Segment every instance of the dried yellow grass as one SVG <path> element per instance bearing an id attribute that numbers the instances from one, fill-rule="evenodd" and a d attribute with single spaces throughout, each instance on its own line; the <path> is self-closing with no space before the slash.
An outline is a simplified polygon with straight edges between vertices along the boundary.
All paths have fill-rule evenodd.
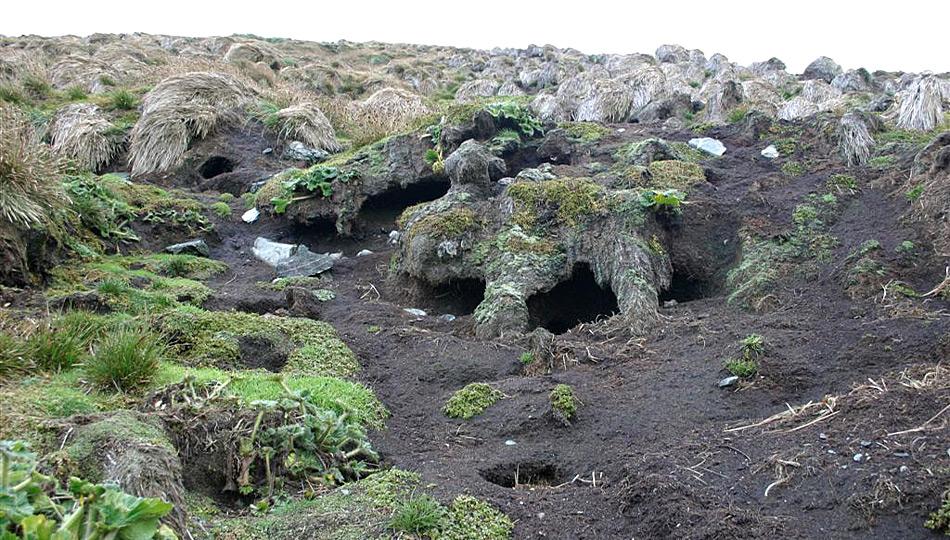
<path id="1" fill-rule="evenodd" d="M 142 116 L 132 130 L 130 152 L 131 172 L 133 176 L 152 172 L 167 171 L 179 165 L 183 155 L 192 140 L 204 138 L 223 122 L 239 118 L 242 107 L 256 95 L 256 91 L 242 80 L 232 75 L 218 72 L 190 72 L 166 78 L 143 98 Z"/>
<path id="2" fill-rule="evenodd" d="M 77 166 L 94 172 L 111 162 L 119 152 L 123 138 L 115 133 L 115 127 L 102 113 L 98 107 L 92 104 L 80 103 L 68 105 L 59 111 L 54 119 L 50 130 L 50 134 L 53 150 L 60 155 L 73 161 Z"/>

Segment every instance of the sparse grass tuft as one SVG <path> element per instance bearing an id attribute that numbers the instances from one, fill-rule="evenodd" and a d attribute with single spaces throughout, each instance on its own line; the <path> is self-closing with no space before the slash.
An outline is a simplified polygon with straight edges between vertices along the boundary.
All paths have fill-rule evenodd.
<path id="1" fill-rule="evenodd" d="M 557 384 L 549 395 L 550 403 L 553 411 L 565 420 L 569 421 L 575 416 L 578 405 L 578 401 L 574 394 L 572 387 L 565 384 Z"/>
<path id="2" fill-rule="evenodd" d="M 92 328 L 75 326 L 61 328 L 48 324 L 40 327 L 28 340 L 26 345 L 32 362 L 38 369 L 48 372 L 58 372 L 68 370 L 81 364 L 87 355 L 88 338 Z"/>
<path id="3" fill-rule="evenodd" d="M 21 375 L 29 372 L 31 368 L 29 349 L 19 340 L 5 333 L 0 333 L 0 382 L 9 380 L 15 375 Z"/>
<path id="4" fill-rule="evenodd" d="M 232 213 L 231 207 L 226 202 L 222 201 L 218 201 L 210 205 L 210 209 L 218 216 L 222 218 L 227 218 L 231 217 Z"/>
<path id="5" fill-rule="evenodd" d="M 135 95 L 127 89 L 120 89 L 113 92 L 109 95 L 109 108 L 113 110 L 127 111 L 135 109 L 137 107 L 138 101 Z"/>

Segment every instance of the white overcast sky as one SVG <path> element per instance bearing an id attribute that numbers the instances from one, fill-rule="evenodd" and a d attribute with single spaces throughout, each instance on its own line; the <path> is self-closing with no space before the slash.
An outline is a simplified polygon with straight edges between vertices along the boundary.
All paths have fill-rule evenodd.
<path id="1" fill-rule="evenodd" d="M 831 57 L 846 68 L 950 72 L 950 0 L 854 1 L 850 0 L 732 1 L 651 0 L 647 2 L 587 0 L 558 1 L 480 0 L 454 1 L 393 0 L 387 1 L 310 0 L 305 2 L 265 0 L 216 2 L 197 0 L 81 0 L 8 0 L 0 9 L 0 34 L 8 36 L 143 32 L 190 36 L 228 35 L 242 33 L 320 41 L 352 40 L 434 44 L 481 48 L 551 44 L 592 53 L 653 52 L 660 44 L 673 43 L 703 50 L 708 56 L 719 51 L 742 65 L 776 56 L 786 63 L 790 72 L 799 72 L 819 54 Z"/>

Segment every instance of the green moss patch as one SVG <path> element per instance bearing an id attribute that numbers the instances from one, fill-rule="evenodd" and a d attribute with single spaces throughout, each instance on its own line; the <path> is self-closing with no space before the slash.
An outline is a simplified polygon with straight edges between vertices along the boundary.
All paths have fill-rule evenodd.
<path id="1" fill-rule="evenodd" d="M 698 164 L 685 161 L 673 160 L 667 160 L 663 161 L 652 161 L 647 168 L 650 174 L 650 185 L 653 186 L 667 188 L 674 188 L 684 190 L 699 183 L 705 182 L 705 175 L 702 167 Z"/>
<path id="2" fill-rule="evenodd" d="M 241 312 L 217 312 L 184 308 L 167 313 L 161 320 L 161 328 L 176 340 L 180 354 L 187 363 L 198 366 L 241 367 L 256 360 L 252 358 L 242 358 L 242 345 L 253 344 L 264 352 L 286 358 L 286 363 L 279 368 L 284 373 L 343 377 L 352 375 L 360 369 L 355 355 L 339 338 L 332 326 L 324 322 L 301 318 L 268 316 Z"/>
<path id="3" fill-rule="evenodd" d="M 480 226 L 480 221 L 473 210 L 463 207 L 454 207 L 442 212 L 426 215 L 411 224 L 407 232 L 409 240 L 417 235 L 422 235 L 437 238 L 456 238 L 464 234 L 476 231 Z"/>
<path id="4" fill-rule="evenodd" d="M 575 142 L 583 144 L 591 144 L 599 141 L 610 133 L 609 129 L 600 124 L 592 122 L 565 122 L 558 125 L 558 128 L 563 129 L 566 133 L 569 139 Z"/>
<path id="5" fill-rule="evenodd" d="M 506 191 L 515 203 L 514 222 L 526 229 L 530 229 L 536 225 L 538 216 L 546 210 L 553 209 L 556 221 L 561 224 L 572 227 L 577 226 L 582 220 L 606 211 L 605 192 L 603 187 L 587 178 L 566 178 L 538 182 L 524 181 L 512 183 Z"/>
<path id="6" fill-rule="evenodd" d="M 485 383 L 472 383 L 457 391 L 448 401 L 443 408 L 443 413 L 452 418 L 469 419 L 480 414 L 504 396 L 500 391 Z"/>
<path id="7" fill-rule="evenodd" d="M 564 384 L 557 384 L 549 395 L 550 403 L 553 411 L 566 420 L 572 419 L 575 415 L 578 407 L 578 403 L 571 386 Z"/>

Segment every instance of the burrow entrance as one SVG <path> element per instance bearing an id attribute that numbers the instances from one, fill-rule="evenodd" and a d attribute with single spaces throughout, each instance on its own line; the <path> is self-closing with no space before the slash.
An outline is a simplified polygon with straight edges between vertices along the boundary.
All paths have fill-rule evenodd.
<path id="1" fill-rule="evenodd" d="M 222 156 L 211 156 L 202 163 L 198 168 L 198 172 L 203 179 L 210 179 L 225 173 L 231 172 L 234 170 L 235 166 L 234 162 L 227 158 Z"/>
<path id="2" fill-rule="evenodd" d="M 238 342 L 242 367 L 253 369 L 264 369 L 271 372 L 278 373 L 285 366 L 288 360 L 287 354 L 277 346 L 271 340 L 257 336 L 242 336 L 238 338 Z"/>
<path id="3" fill-rule="evenodd" d="M 603 317 L 609 317 L 619 311 L 617 297 L 611 289 L 598 284 L 589 265 L 585 263 L 578 263 L 574 266 L 570 279 L 561 282 L 547 292 L 540 292 L 528 298 L 529 325 L 532 329 L 542 327 L 555 334 L 561 334 L 582 323 L 591 322 Z"/>
<path id="4" fill-rule="evenodd" d="M 667 243 L 673 270 L 671 284 L 667 289 L 660 292 L 659 299 L 661 303 L 672 300 L 681 303 L 717 296 L 723 292 L 727 273 L 738 262 L 740 242 L 736 217 L 716 209 L 706 209 L 692 208 L 690 212 L 684 213 L 682 221 L 667 230 Z"/>
<path id="5" fill-rule="evenodd" d="M 419 203 L 431 201 L 442 197 L 449 191 L 450 183 L 445 179 L 434 179 L 428 181 L 411 184 L 404 188 L 398 187 L 392 188 L 366 199 L 359 211 L 358 218 L 361 225 L 368 229 L 378 228 L 387 232 L 393 229 L 397 218 L 408 207 Z"/>
<path id="6" fill-rule="evenodd" d="M 422 308 L 435 314 L 450 314 L 458 316 L 471 314 L 484 298 L 486 283 L 482 279 L 468 278 L 459 278 L 437 285 L 433 285 L 417 280 L 411 295 Z"/>
<path id="7" fill-rule="evenodd" d="M 554 464 L 536 460 L 532 461 L 500 464 L 478 472 L 483 478 L 496 485 L 508 488 L 549 486 L 556 486 L 566 481 L 566 475 Z"/>

